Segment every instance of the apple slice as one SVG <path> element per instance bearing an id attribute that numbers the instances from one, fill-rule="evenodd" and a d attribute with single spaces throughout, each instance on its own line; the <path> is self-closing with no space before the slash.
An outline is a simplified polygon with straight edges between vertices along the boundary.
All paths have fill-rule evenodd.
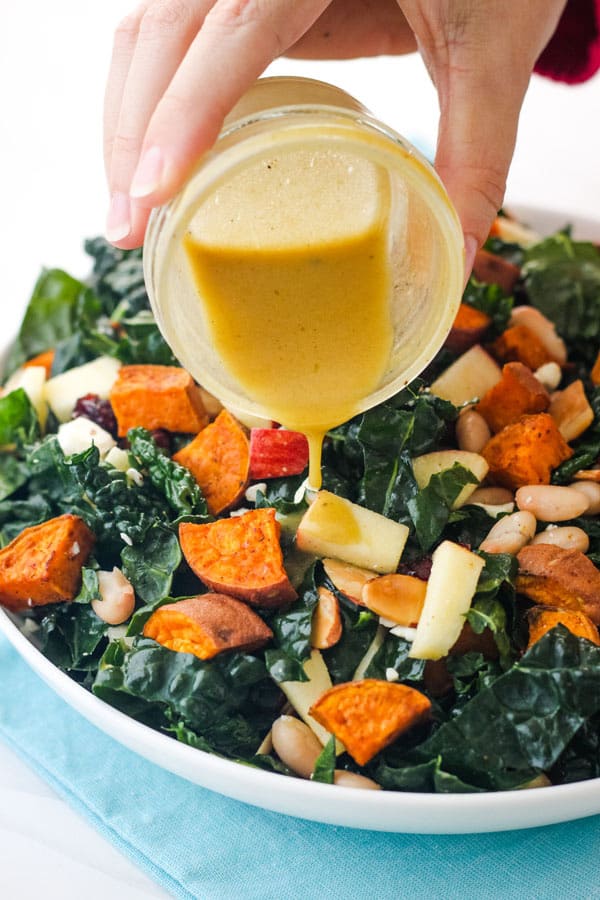
<path id="1" fill-rule="evenodd" d="M 305 435 L 298 432 L 279 428 L 252 428 L 250 435 L 250 478 L 254 481 L 300 474 L 308 467 L 309 456 L 308 440 Z"/>
<path id="2" fill-rule="evenodd" d="M 3 388 L 2 393 L 6 395 L 20 388 L 24 390 L 37 414 L 42 432 L 44 431 L 48 413 L 48 407 L 45 397 L 46 369 L 42 366 L 25 366 L 16 370 L 7 381 Z"/>
<path id="3" fill-rule="evenodd" d="M 476 453 L 457 449 L 436 451 L 412 459 L 413 472 L 419 488 L 422 489 L 428 485 L 432 476 L 450 468 L 457 463 L 467 469 L 481 482 L 487 474 L 489 467 L 484 457 Z M 477 483 L 465 485 L 453 504 L 453 509 L 458 509 L 466 503 L 471 495 L 478 487 Z"/>
<path id="4" fill-rule="evenodd" d="M 424 605 L 409 654 L 412 658 L 437 660 L 446 655 L 458 639 L 465 621 L 464 617 L 470 607 L 484 563 L 483 558 L 450 541 L 444 541 L 434 552 L 431 573 L 428 581 Z"/>
<path id="5" fill-rule="evenodd" d="M 45 386 L 45 397 L 47 402 L 57 419 L 61 422 L 67 422 L 71 417 L 73 410 L 78 399 L 88 393 L 94 393 L 102 399 L 108 399 L 112 387 L 121 366 L 119 361 L 111 357 L 101 356 L 88 363 L 68 370 L 48 380 Z"/>
<path id="6" fill-rule="evenodd" d="M 359 567 L 367 568 L 379 573 L 387 573 L 396 571 L 409 531 L 406 526 L 326 491 L 319 491 L 311 505 L 301 520 L 297 530 L 296 543 L 299 549 L 320 557 L 333 557 Z"/>
<path id="7" fill-rule="evenodd" d="M 458 406 L 481 397 L 501 379 L 501 369 L 488 353 L 477 343 L 463 354 L 433 382 L 430 389 L 432 393 Z"/>
<path id="8" fill-rule="evenodd" d="M 310 681 L 305 682 L 289 681 L 280 683 L 280 687 L 286 696 L 289 702 L 298 714 L 313 731 L 323 746 L 327 743 L 330 737 L 330 733 L 307 712 L 320 696 L 332 687 L 331 677 L 319 650 L 313 649 L 310 657 L 304 664 L 303 668 Z M 343 749 L 340 743 L 338 753 Z"/>

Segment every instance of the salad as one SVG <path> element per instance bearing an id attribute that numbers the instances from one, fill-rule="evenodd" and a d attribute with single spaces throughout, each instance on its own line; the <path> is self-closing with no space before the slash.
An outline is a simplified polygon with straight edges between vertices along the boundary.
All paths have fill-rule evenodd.
<path id="1" fill-rule="evenodd" d="M 140 251 L 120 251 L 99 238 L 85 243 L 94 265 L 86 283 L 58 270 L 42 271 L 8 357 L 0 403 L 0 603 L 53 663 L 93 694 L 148 726 L 204 751 L 285 775 L 372 789 L 427 792 L 497 791 L 578 781 L 600 776 L 600 249 L 572 239 L 568 228 L 543 240 L 507 215 L 500 215 L 476 264 L 448 341 L 422 377 L 391 399 L 329 432 L 324 443 L 322 491 L 306 491 L 307 439 L 270 422 L 243 422 L 200 387 L 174 358 L 152 318 L 144 285 Z"/>

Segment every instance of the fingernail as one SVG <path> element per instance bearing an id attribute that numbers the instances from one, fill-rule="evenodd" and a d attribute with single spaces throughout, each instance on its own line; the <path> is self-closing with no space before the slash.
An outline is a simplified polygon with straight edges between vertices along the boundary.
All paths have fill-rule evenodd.
<path id="1" fill-rule="evenodd" d="M 478 246 L 478 241 L 473 235 L 467 235 L 464 242 L 465 250 L 465 284 L 466 284 L 471 274 Z"/>
<path id="2" fill-rule="evenodd" d="M 120 192 L 115 192 L 111 197 L 106 226 L 106 236 L 109 242 L 114 243 L 121 241 L 129 235 L 131 231 L 130 201 L 127 194 Z"/>
<path id="3" fill-rule="evenodd" d="M 159 187 L 164 167 L 164 158 L 160 147 L 151 147 L 143 153 L 134 174 L 130 190 L 130 196 L 135 199 L 144 198 L 155 192 Z"/>

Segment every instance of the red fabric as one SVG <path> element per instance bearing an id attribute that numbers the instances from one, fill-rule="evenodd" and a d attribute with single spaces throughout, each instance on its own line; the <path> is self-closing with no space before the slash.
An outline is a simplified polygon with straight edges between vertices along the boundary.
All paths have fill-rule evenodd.
<path id="1" fill-rule="evenodd" d="M 580 83 L 589 79 L 600 69 L 600 0 L 569 0 L 553 36 L 538 60 L 535 69 L 537 73 L 554 79 L 572 84 Z"/>

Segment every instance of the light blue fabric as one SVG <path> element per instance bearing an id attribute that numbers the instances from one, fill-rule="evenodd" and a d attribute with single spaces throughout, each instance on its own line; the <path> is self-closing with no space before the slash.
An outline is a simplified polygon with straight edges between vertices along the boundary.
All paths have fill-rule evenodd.
<path id="1" fill-rule="evenodd" d="M 505 900 L 589 900 L 600 897 L 600 816 L 557 826 L 514 832 L 461 836 L 428 836 L 388 834 L 321 825 L 268 812 L 221 797 L 170 774 L 130 752 L 91 725 L 50 690 L 29 668 L 0 634 L 0 736 L 86 818 L 175 897 L 202 900 L 370 900 Z"/>

